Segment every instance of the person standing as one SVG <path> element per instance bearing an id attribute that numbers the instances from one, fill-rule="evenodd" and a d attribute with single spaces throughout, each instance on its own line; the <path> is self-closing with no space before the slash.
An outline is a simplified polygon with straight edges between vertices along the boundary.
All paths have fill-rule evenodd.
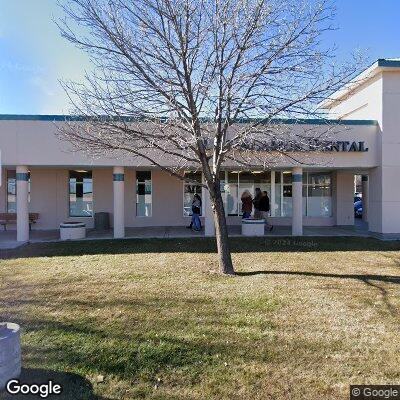
<path id="1" fill-rule="evenodd" d="M 202 204 L 201 198 L 197 193 L 193 195 L 192 208 L 192 217 L 191 222 L 188 228 L 191 228 L 196 231 L 200 231 L 202 227 L 201 226 L 200 216 L 201 212 L 201 208 Z"/>
<path id="2" fill-rule="evenodd" d="M 260 200 L 259 205 L 259 209 L 261 216 L 261 218 L 265 220 L 267 228 L 269 228 L 269 231 L 272 231 L 274 225 L 270 225 L 268 222 L 270 207 L 270 199 L 269 199 L 267 191 L 263 191 Z"/>
<path id="3" fill-rule="evenodd" d="M 249 191 L 247 190 L 245 190 L 242 195 L 241 197 L 242 207 L 242 219 L 250 218 L 252 212 L 253 204 L 251 195 Z"/>
<path id="4" fill-rule="evenodd" d="M 256 219 L 260 219 L 262 218 L 260 210 L 260 202 L 262 195 L 261 189 L 260 188 L 256 188 L 255 191 L 255 195 L 253 200 L 254 210 L 254 218 Z"/>

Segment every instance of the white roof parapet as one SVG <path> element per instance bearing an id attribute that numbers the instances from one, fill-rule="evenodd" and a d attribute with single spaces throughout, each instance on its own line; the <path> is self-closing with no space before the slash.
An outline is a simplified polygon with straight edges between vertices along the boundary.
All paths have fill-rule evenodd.
<path id="1" fill-rule="evenodd" d="M 400 69 L 400 58 L 388 58 L 386 59 L 379 59 L 376 61 L 369 67 L 363 71 L 342 88 L 333 93 L 329 98 L 324 100 L 320 104 L 319 102 L 318 108 L 323 109 L 329 109 L 333 107 L 339 103 L 344 100 L 349 96 L 360 86 L 364 83 L 372 78 L 379 73 L 383 71 L 387 71 L 396 70 Z"/>

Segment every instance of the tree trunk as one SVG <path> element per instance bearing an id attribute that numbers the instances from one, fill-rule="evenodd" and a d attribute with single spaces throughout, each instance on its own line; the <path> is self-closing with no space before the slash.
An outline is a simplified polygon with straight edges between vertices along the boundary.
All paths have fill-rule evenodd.
<path id="1" fill-rule="evenodd" d="M 219 260 L 220 269 L 223 274 L 234 275 L 235 273 L 231 257 L 231 253 L 229 248 L 228 235 L 224 206 L 222 197 L 219 185 L 219 182 L 217 182 L 214 188 L 214 192 L 211 196 L 211 200 L 212 204 L 215 228 L 216 238 Z"/>

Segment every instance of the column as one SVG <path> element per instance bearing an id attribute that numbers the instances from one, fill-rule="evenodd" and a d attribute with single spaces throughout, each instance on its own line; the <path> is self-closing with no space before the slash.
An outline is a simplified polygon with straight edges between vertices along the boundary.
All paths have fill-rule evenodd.
<path id="1" fill-rule="evenodd" d="M 369 186 L 368 175 L 362 175 L 362 205 L 363 209 L 362 218 L 363 221 L 368 222 L 368 202 Z"/>
<path id="2" fill-rule="evenodd" d="M 213 213 L 211 200 L 210 195 L 208 190 L 205 190 L 204 196 L 203 207 L 203 211 L 205 219 L 204 220 L 204 224 L 205 236 L 215 236 L 215 230 L 214 217 Z"/>
<path id="3" fill-rule="evenodd" d="M 299 236 L 303 234 L 302 208 L 302 167 L 294 167 L 292 170 L 292 203 L 293 201 L 292 208 L 292 235 Z"/>
<path id="4" fill-rule="evenodd" d="M 17 242 L 25 242 L 29 241 L 29 213 L 28 192 L 28 188 L 29 174 L 27 166 L 17 166 L 16 169 L 17 193 Z"/>
<path id="5" fill-rule="evenodd" d="M 336 198 L 334 202 L 334 214 L 336 217 L 336 225 L 343 226 L 349 225 L 352 226 L 354 225 L 354 173 L 343 170 L 337 170 L 335 174 L 336 176 L 335 182 L 335 186 Z"/>
<path id="6" fill-rule="evenodd" d="M 114 205 L 113 216 L 114 238 L 121 238 L 125 237 L 124 207 L 124 167 L 113 167 L 113 203 Z"/>
<path id="7" fill-rule="evenodd" d="M 275 171 L 271 171 L 271 190 L 269 194 L 270 196 L 270 213 L 271 217 L 275 217 L 275 211 L 276 207 L 275 200 L 276 197 L 275 192 Z"/>

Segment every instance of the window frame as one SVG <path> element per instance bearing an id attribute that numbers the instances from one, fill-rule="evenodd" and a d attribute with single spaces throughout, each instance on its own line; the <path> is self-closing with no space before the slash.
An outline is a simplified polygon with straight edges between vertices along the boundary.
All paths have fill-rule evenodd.
<path id="1" fill-rule="evenodd" d="M 5 176 L 6 180 L 5 185 L 6 185 L 5 196 L 5 205 L 6 213 L 15 214 L 16 214 L 17 210 L 17 189 L 16 170 L 14 169 L 6 169 L 5 172 Z M 9 174 L 10 172 L 14 172 L 14 178 L 9 178 L 15 180 L 15 211 L 9 211 L 9 207 L 8 194 L 9 196 L 8 188 Z M 32 172 L 28 171 L 28 177 L 29 175 L 28 182 L 28 203 L 30 203 L 31 199 L 31 173 Z"/>
<path id="2" fill-rule="evenodd" d="M 135 218 L 152 218 L 153 216 L 153 171 L 149 169 L 150 170 L 135 170 Z M 138 182 L 137 173 L 140 172 L 150 172 L 150 182 L 151 194 L 150 192 L 151 200 L 151 210 L 150 215 L 138 215 L 138 201 L 137 203 L 138 197 Z"/>
<path id="3" fill-rule="evenodd" d="M 302 188 L 302 193 L 304 193 L 304 187 L 306 194 L 306 213 L 302 217 L 315 218 L 332 218 L 333 214 L 333 201 L 332 197 L 333 191 L 333 180 L 331 171 L 307 171 L 303 173 Z M 313 188 L 328 187 L 330 191 L 330 196 L 322 196 L 331 198 L 331 204 L 330 215 L 325 216 L 321 215 L 317 216 L 309 216 L 309 198 L 314 197 L 309 195 L 309 189 L 315 187 Z M 310 183 L 309 177 L 313 174 L 325 175 L 329 176 L 329 185 L 323 184 L 316 184 Z M 304 181 L 304 175 L 306 175 L 306 179 Z M 315 197 L 320 197 L 319 195 Z"/>
<path id="4" fill-rule="evenodd" d="M 199 173 L 201 178 L 198 186 L 200 186 L 201 187 L 200 191 L 201 199 L 202 204 L 201 209 L 200 217 L 204 217 L 204 191 L 202 186 L 201 186 L 203 181 L 203 176 L 201 171 L 185 171 L 184 174 L 192 174 Z M 185 197 L 185 187 L 191 184 L 182 179 L 182 214 L 184 218 L 192 218 L 192 214 L 186 215 L 184 211 Z"/>
<path id="5" fill-rule="evenodd" d="M 69 168 L 68 173 L 68 217 L 71 218 L 94 218 L 94 185 L 93 174 L 93 170 L 85 170 L 86 172 L 91 174 L 91 178 L 92 192 L 91 190 L 92 198 L 91 202 L 92 208 L 92 215 L 71 215 L 71 197 L 70 199 L 71 193 L 71 181 L 70 183 L 71 177 L 71 172 L 80 172 Z M 82 182 L 82 186 L 84 184 L 83 180 Z"/>

